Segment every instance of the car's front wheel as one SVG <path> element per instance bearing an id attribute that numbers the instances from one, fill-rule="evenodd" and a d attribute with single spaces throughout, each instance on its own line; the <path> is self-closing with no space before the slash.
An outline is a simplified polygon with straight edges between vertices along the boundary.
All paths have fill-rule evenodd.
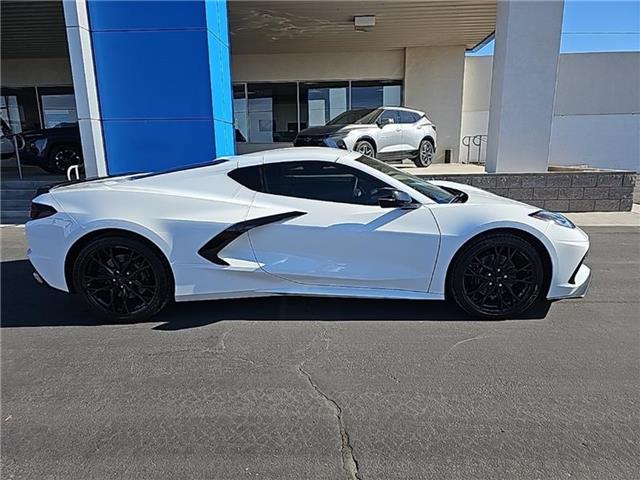
<path id="1" fill-rule="evenodd" d="M 371 142 L 364 140 L 359 140 L 354 146 L 354 151 L 355 151 L 375 159 L 375 153 L 376 155 L 375 149 Z"/>
<path id="2" fill-rule="evenodd" d="M 123 322 L 138 321 L 146 319 L 158 313 L 170 301 L 172 287 L 171 274 L 158 254 L 142 241 L 125 236 L 109 235 L 93 240 L 81 250 L 73 266 L 73 280 L 75 289 L 92 311 L 100 316 Z"/>
<path id="3" fill-rule="evenodd" d="M 500 319 L 517 316 L 525 312 L 537 301 L 541 294 L 544 280 L 544 269 L 539 253 L 529 242 L 518 236 L 506 233 L 497 233 L 479 239 L 466 246 L 456 258 L 451 270 L 449 290 L 456 303 L 469 314 L 476 317 Z"/>
<path id="4" fill-rule="evenodd" d="M 419 145 L 418 152 L 414 160 L 417 167 L 427 167 L 431 165 L 433 160 L 433 157 L 435 153 L 435 149 L 433 143 L 427 139 L 423 139 Z"/>

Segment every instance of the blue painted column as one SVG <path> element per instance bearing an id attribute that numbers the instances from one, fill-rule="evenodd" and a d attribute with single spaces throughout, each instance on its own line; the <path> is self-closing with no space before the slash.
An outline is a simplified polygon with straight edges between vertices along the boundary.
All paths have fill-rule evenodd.
<path id="1" fill-rule="evenodd" d="M 205 162 L 217 157 L 234 153 L 234 136 L 227 11 L 226 0 L 141 1 L 87 0 L 88 26 L 91 41 L 107 171 L 111 175 L 134 171 L 156 171 L 168 168 Z"/>

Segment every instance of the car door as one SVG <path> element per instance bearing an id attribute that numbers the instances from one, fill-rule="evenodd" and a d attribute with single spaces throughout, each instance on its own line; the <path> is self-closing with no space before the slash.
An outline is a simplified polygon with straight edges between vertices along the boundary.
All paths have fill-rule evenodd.
<path id="1" fill-rule="evenodd" d="M 379 117 L 378 116 L 377 122 L 379 129 L 377 139 L 377 153 L 389 153 L 403 150 L 402 143 L 402 127 L 400 123 L 400 117 L 397 110 L 385 109 Z"/>
<path id="2" fill-rule="evenodd" d="M 403 136 L 403 149 L 407 151 L 416 151 L 419 147 L 421 141 L 425 134 L 424 130 L 420 123 L 419 124 L 420 117 L 417 113 L 406 111 L 400 111 L 400 120 Z"/>
<path id="3" fill-rule="evenodd" d="M 426 292 L 432 275 L 439 245 L 439 230 L 430 210 L 422 206 L 414 209 L 381 208 L 377 199 L 385 195 L 384 189 L 390 187 L 379 179 L 354 168 L 333 162 L 315 161 L 291 161 L 263 165 L 264 192 L 257 192 L 247 218 L 254 219 L 276 219 L 276 221 L 248 231 L 257 261 L 269 273 L 299 283 L 316 285 L 408 290 Z"/>

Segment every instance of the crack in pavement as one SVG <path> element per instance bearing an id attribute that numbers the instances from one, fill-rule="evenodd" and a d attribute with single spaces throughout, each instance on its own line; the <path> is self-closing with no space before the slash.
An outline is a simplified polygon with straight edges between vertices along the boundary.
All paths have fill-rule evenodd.
<path id="1" fill-rule="evenodd" d="M 215 350 L 220 352 L 224 352 L 226 351 L 226 347 L 225 340 L 226 336 L 230 334 L 233 329 L 233 328 L 234 327 L 230 328 L 226 331 L 222 333 L 215 348 Z"/>
<path id="2" fill-rule="evenodd" d="M 353 448 L 350 442 L 349 435 L 344 423 L 342 409 L 337 402 L 324 393 L 313 380 L 309 373 L 305 371 L 301 364 L 298 368 L 299 372 L 305 377 L 312 388 L 320 395 L 333 411 L 338 421 L 341 439 L 341 454 L 342 466 L 349 480 L 362 480 L 359 474 L 359 468 L 358 463 L 353 454 Z"/>
<path id="3" fill-rule="evenodd" d="M 462 340 L 457 342 L 449 348 L 445 354 L 440 357 L 440 360 L 442 360 L 446 357 L 457 347 L 465 343 L 473 341 L 482 339 L 495 337 L 495 335 L 479 335 L 474 337 L 465 339 Z"/>

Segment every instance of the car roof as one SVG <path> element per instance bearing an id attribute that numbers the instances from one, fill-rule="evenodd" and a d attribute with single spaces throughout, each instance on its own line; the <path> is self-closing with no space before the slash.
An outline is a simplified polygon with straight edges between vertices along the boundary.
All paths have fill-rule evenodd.
<path id="1" fill-rule="evenodd" d="M 388 110 L 392 110 L 405 111 L 415 113 L 419 115 L 425 115 L 425 112 L 424 112 L 414 109 L 406 107 L 397 107 L 393 106 L 395 107 L 382 107 L 383 109 Z"/>
<path id="2" fill-rule="evenodd" d="M 227 158 L 232 161 L 238 161 L 238 166 L 253 160 L 257 161 L 261 158 L 263 163 L 271 163 L 289 161 L 322 161 L 333 162 L 343 158 L 358 158 L 361 154 L 355 152 L 325 147 L 287 147 L 239 155 Z"/>

